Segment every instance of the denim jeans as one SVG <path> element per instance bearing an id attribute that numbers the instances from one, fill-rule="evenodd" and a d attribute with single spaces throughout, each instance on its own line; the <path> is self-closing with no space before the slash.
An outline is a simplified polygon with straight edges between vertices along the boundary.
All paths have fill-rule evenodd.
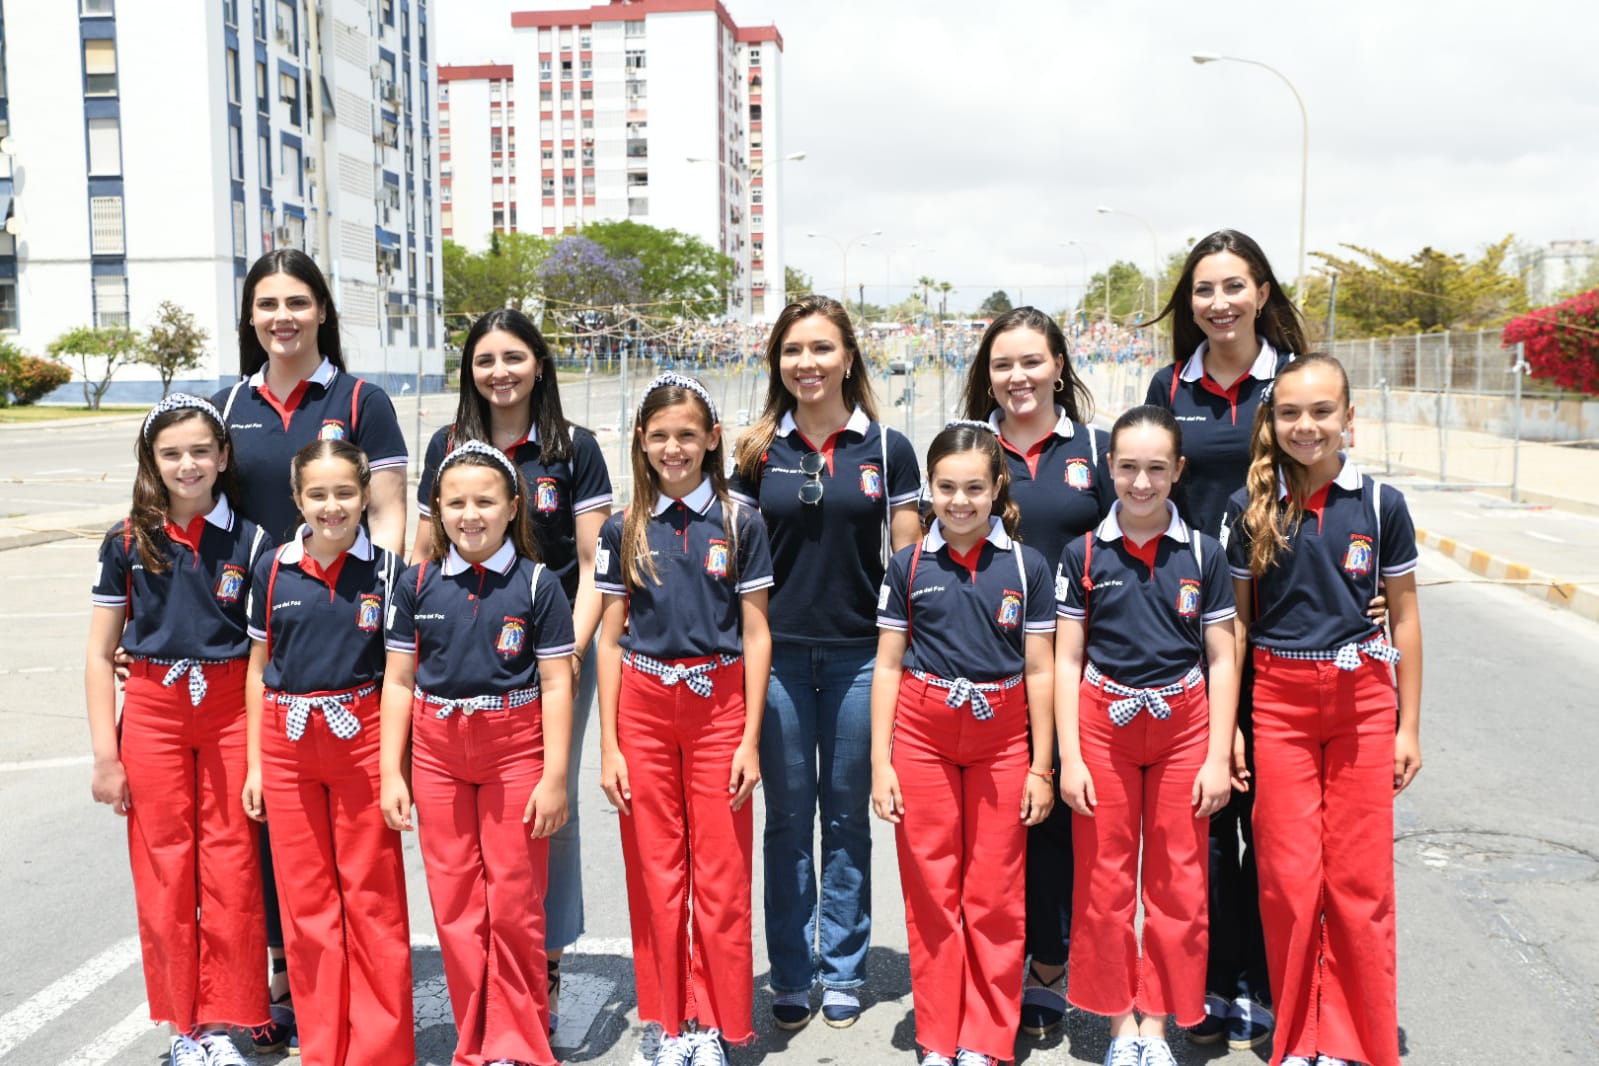
<path id="1" fill-rule="evenodd" d="M 549 839 L 548 878 L 545 902 L 546 924 L 546 951 L 562 950 L 572 945 L 584 931 L 581 848 L 580 844 L 578 783 L 586 725 L 595 701 L 597 670 L 594 654 L 595 643 L 591 642 L 585 652 L 574 695 L 567 779 L 568 822 Z"/>
<path id="2" fill-rule="evenodd" d="M 863 985 L 871 922 L 870 757 L 871 738 L 870 695 L 876 644 L 826 647 L 774 641 L 771 679 L 761 737 L 760 756 L 766 811 L 764 838 L 765 922 L 771 986 L 776 993 L 807 991 L 818 977 L 825 989 L 853 989 Z M 821 828 L 820 898 L 813 831 L 819 804 Z"/>

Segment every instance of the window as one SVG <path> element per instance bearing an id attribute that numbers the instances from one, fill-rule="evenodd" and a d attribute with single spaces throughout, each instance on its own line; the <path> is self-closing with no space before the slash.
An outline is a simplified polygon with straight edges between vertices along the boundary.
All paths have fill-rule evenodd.
<path id="1" fill-rule="evenodd" d="M 755 130 L 749 134 L 750 145 L 752 150 L 759 150 L 763 144 L 763 131 Z"/>
<path id="2" fill-rule="evenodd" d="M 394 148 L 398 146 L 398 126 L 395 121 L 385 118 L 382 123 L 381 141 L 387 147 Z"/>
<path id="3" fill-rule="evenodd" d="M 580 100 L 585 109 L 591 109 L 593 105 L 594 95 L 592 88 L 583 88 L 580 93 Z"/>
<path id="4" fill-rule="evenodd" d="M 753 103 L 750 107 L 750 122 L 757 123 L 762 121 L 762 105 Z"/>
<path id="5" fill-rule="evenodd" d="M 290 180 L 298 182 L 302 164 L 302 153 L 299 147 L 286 142 L 281 145 L 280 161 L 281 175 Z"/>
<path id="6" fill-rule="evenodd" d="M 645 197 L 634 198 L 629 200 L 629 217 L 648 216 L 648 199 Z"/>
<path id="7" fill-rule="evenodd" d="M 592 68 L 592 59 L 585 58 L 580 61 L 580 78 L 583 80 L 591 80 L 593 75 Z"/>
<path id="8" fill-rule="evenodd" d="M 563 177 L 562 184 L 563 195 L 569 197 L 575 195 L 576 188 L 575 175 L 568 174 Z"/>
<path id="9" fill-rule="evenodd" d="M 272 173 L 270 155 L 270 140 L 266 135 L 258 136 L 258 180 L 263 187 L 271 185 Z"/>
<path id="10" fill-rule="evenodd" d="M 551 106 L 553 99 L 553 93 L 551 89 L 547 88 L 540 89 L 539 99 L 541 108 L 547 109 Z"/>
<path id="11" fill-rule="evenodd" d="M 644 20 L 630 20 L 624 22 L 624 36 L 631 38 L 643 37 L 645 34 L 645 24 Z"/>
<path id="12" fill-rule="evenodd" d="M 438 98 L 441 103 L 448 103 L 449 99 L 449 85 L 446 81 L 439 85 L 438 94 Z"/>
<path id="13" fill-rule="evenodd" d="M 239 64 L 238 50 L 229 47 L 225 51 L 226 80 L 229 102 L 236 105 L 240 103 Z"/>
<path id="14" fill-rule="evenodd" d="M 247 254 L 247 247 L 245 227 L 245 207 L 241 201 L 232 201 L 233 232 L 233 249 L 235 258 L 244 259 Z"/>
<path id="15" fill-rule="evenodd" d="M 582 28 L 579 32 L 579 48 L 583 51 L 589 51 L 592 47 L 592 31 L 588 28 Z"/>
<path id="16" fill-rule="evenodd" d="M 752 250 L 751 254 L 753 259 L 762 259 L 764 255 L 764 244 L 763 240 L 752 240 L 751 244 Z"/>
<path id="17" fill-rule="evenodd" d="M 122 199 L 119 195 L 90 198 L 91 220 L 91 252 L 96 255 L 120 255 L 125 253 L 123 225 Z"/>
<path id="18" fill-rule="evenodd" d="M 291 123 L 295 125 L 300 125 L 299 83 L 297 75 L 286 72 L 279 72 L 279 97 L 281 101 L 287 104 Z"/>
<path id="19" fill-rule="evenodd" d="M 80 7 L 80 15 L 89 17 L 114 15 L 113 0 L 81 0 Z"/>
<path id="20" fill-rule="evenodd" d="M 117 175 L 121 173 L 120 162 L 120 133 L 118 120 L 114 118 L 90 118 L 88 122 L 88 152 L 89 174 L 96 176 Z"/>
<path id="21" fill-rule="evenodd" d="M 541 161 L 547 166 L 553 164 L 554 154 L 553 148 L 544 148 L 541 152 Z"/>
<path id="22" fill-rule="evenodd" d="M 761 186 L 755 186 L 750 189 L 751 204 L 758 205 L 763 203 L 763 190 Z"/>
<path id="23" fill-rule="evenodd" d="M 234 181 L 243 181 L 242 135 L 240 127 L 229 125 L 229 147 L 230 175 Z"/>
<path id="24" fill-rule="evenodd" d="M 502 159 L 494 159 L 491 163 L 491 177 L 496 178 L 502 177 L 504 172 L 504 163 Z"/>
<path id="25" fill-rule="evenodd" d="M 446 132 L 441 132 L 439 139 L 439 153 L 446 156 L 450 154 L 450 135 Z"/>
<path id="26" fill-rule="evenodd" d="M 571 80 L 573 69 L 573 61 L 570 59 L 563 59 L 561 62 L 561 74 L 562 80 Z"/>
<path id="27" fill-rule="evenodd" d="M 276 5 L 275 31 L 277 40 L 293 49 L 295 45 L 294 37 L 295 15 L 295 5 L 289 3 L 284 0 L 277 0 Z"/>
<path id="28" fill-rule="evenodd" d="M 583 192 L 585 196 L 591 197 L 595 195 L 596 187 L 595 177 L 592 175 L 586 175 L 583 179 Z"/>
<path id="29" fill-rule="evenodd" d="M 505 223 L 505 212 L 502 206 L 492 209 L 492 225 L 497 230 L 503 230 Z"/>
<path id="30" fill-rule="evenodd" d="M 761 64 L 761 49 L 758 47 L 751 47 L 749 50 L 749 65 L 752 67 L 759 67 Z"/>
<path id="31" fill-rule="evenodd" d="M 559 30 L 559 37 L 560 47 L 562 51 L 572 51 L 573 36 L 571 28 L 567 27 Z"/>
<path id="32" fill-rule="evenodd" d="M 503 94 L 502 84 L 499 80 L 490 81 L 490 96 L 491 104 L 502 100 Z"/>
<path id="33" fill-rule="evenodd" d="M 17 304 L 17 287 L 14 279 L 0 279 L 0 332 L 13 332 L 19 330 L 19 320 Z"/>
<path id="34" fill-rule="evenodd" d="M 441 226 L 445 231 L 447 236 L 453 232 L 453 210 L 447 206 L 441 209 Z"/>
<path id="35" fill-rule="evenodd" d="M 268 94 L 268 73 L 266 63 L 258 61 L 255 65 L 256 81 L 256 101 L 258 113 L 269 114 L 270 110 Z"/>
<path id="36" fill-rule="evenodd" d="M 547 117 L 540 120 L 540 132 L 541 140 L 548 141 L 553 140 L 554 134 L 553 120 Z"/>
<path id="37" fill-rule="evenodd" d="M 553 197 L 554 193 L 554 177 L 547 176 L 542 179 L 541 186 L 541 192 L 544 197 Z"/>
<path id="38" fill-rule="evenodd" d="M 453 187 L 451 184 L 442 184 L 440 191 L 440 199 L 441 203 L 446 204 L 453 202 L 453 195 L 452 191 Z"/>
<path id="39" fill-rule="evenodd" d="M 96 327 L 126 327 L 128 323 L 128 307 L 127 280 L 124 275 L 96 276 L 92 282 L 94 313 L 94 323 Z"/>
<path id="40" fill-rule="evenodd" d="M 563 118 L 561 121 L 561 134 L 562 140 L 571 140 L 574 135 L 574 126 L 572 118 Z"/>
<path id="41" fill-rule="evenodd" d="M 262 247 L 263 254 L 272 250 L 274 237 L 273 222 L 273 214 L 271 208 L 263 208 L 260 215 Z"/>
<path id="42" fill-rule="evenodd" d="M 504 139 L 502 133 L 496 132 L 491 134 L 491 152 L 498 153 L 503 152 L 504 148 Z"/>
<path id="43" fill-rule="evenodd" d="M 539 76 L 541 81 L 547 81 L 551 79 L 552 73 L 552 61 L 548 59 L 541 59 L 539 62 Z"/>
<path id="44" fill-rule="evenodd" d="M 85 77 L 85 94 L 89 96 L 114 96 L 117 92 L 117 76 L 115 42 L 109 39 L 92 39 L 83 42 L 83 50 Z"/>
<path id="45" fill-rule="evenodd" d="M 562 157 L 563 163 L 570 163 L 574 161 L 575 157 L 575 149 L 571 147 L 564 147 L 562 150 Z"/>
<path id="46" fill-rule="evenodd" d="M 594 167 L 594 150 L 592 146 L 585 146 L 582 151 L 582 163 L 585 168 L 590 168 Z"/>
<path id="47" fill-rule="evenodd" d="M 561 102 L 563 110 L 570 110 L 573 100 L 573 90 L 569 87 L 564 87 L 561 91 Z"/>
<path id="48" fill-rule="evenodd" d="M 643 50 L 639 49 L 628 49 L 625 54 L 625 67 L 628 71 L 641 70 L 645 68 L 645 54 Z"/>
<path id="49" fill-rule="evenodd" d="M 225 24 L 230 27 L 237 28 L 237 0 L 223 0 L 224 18 Z"/>

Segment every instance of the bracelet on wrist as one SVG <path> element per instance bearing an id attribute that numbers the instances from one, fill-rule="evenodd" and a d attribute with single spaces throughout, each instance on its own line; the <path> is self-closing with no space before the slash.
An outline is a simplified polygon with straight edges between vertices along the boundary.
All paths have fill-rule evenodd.
<path id="1" fill-rule="evenodd" d="M 1053 767 L 1046 771 L 1039 771 L 1029 768 L 1028 773 L 1031 775 L 1040 777 L 1046 779 L 1050 779 L 1054 777 L 1056 772 Z"/>

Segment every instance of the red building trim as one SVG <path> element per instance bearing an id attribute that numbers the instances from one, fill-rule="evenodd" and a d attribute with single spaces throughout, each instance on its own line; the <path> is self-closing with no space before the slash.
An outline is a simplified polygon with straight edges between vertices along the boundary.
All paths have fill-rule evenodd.
<path id="1" fill-rule="evenodd" d="M 513 80 L 514 68 L 510 65 L 488 64 L 460 65 L 452 66 L 442 65 L 438 67 L 438 78 L 440 82 L 459 80 Z"/>

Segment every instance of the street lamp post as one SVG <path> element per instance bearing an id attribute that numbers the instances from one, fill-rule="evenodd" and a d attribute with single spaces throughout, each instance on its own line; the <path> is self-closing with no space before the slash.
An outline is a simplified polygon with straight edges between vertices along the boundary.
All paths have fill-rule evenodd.
<path id="1" fill-rule="evenodd" d="M 876 229 L 851 238 L 847 241 L 843 242 L 829 235 L 811 231 L 806 232 L 806 237 L 814 239 L 823 239 L 829 241 L 839 248 L 841 256 L 841 301 L 847 309 L 848 303 L 847 278 L 847 265 L 849 249 L 858 243 L 864 246 L 866 237 L 882 236 L 883 230 Z"/>
<path id="2" fill-rule="evenodd" d="M 764 171 L 764 161 L 744 167 L 737 167 L 720 158 L 687 157 L 686 161 L 692 164 L 717 164 L 721 169 L 741 183 L 741 222 L 739 236 L 741 247 L 740 261 L 744 268 L 744 279 L 740 286 L 743 320 L 750 321 L 753 316 L 753 284 L 752 205 L 751 200 L 753 179 Z M 786 161 L 802 161 L 807 154 L 803 151 L 786 154 L 782 158 Z"/>
<path id="3" fill-rule="evenodd" d="M 1273 74 L 1289 88 L 1300 111 L 1302 123 L 1301 184 L 1297 272 L 1295 281 L 1297 293 L 1302 299 L 1305 270 L 1306 246 L 1306 220 L 1308 185 L 1308 142 L 1309 138 L 1308 115 L 1303 100 L 1294 84 L 1280 71 L 1266 63 L 1254 60 L 1212 53 L 1198 53 L 1191 56 L 1192 61 L 1199 65 L 1222 61 L 1230 61 L 1259 67 Z"/>
<path id="4" fill-rule="evenodd" d="M 1148 220 L 1137 214 L 1109 206 L 1100 206 L 1095 209 L 1099 214 L 1120 214 L 1138 221 L 1148 230 L 1152 244 L 1152 270 L 1150 288 L 1150 314 L 1153 319 L 1155 312 L 1155 294 L 1154 287 L 1159 283 L 1159 264 L 1158 237 L 1154 228 Z"/>

